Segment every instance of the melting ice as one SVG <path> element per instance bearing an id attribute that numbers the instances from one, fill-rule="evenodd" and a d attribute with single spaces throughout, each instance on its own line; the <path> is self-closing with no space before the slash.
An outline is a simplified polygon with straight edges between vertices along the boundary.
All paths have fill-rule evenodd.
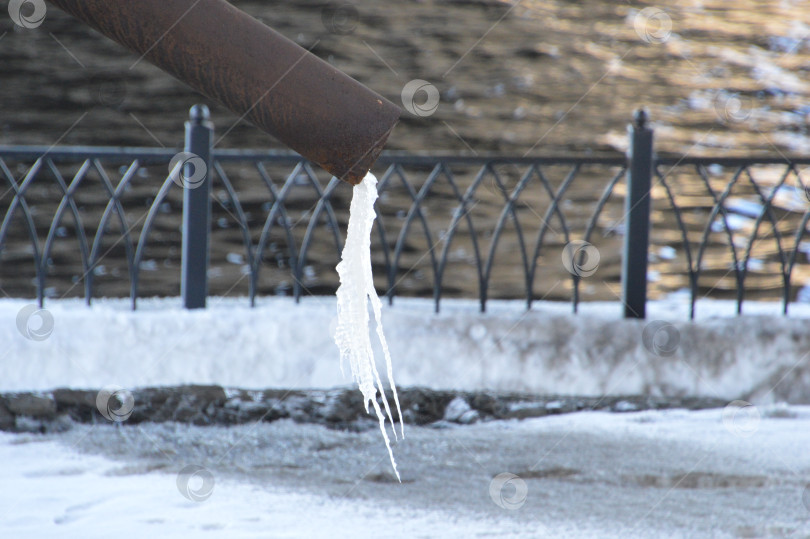
<path id="1" fill-rule="evenodd" d="M 394 383 L 391 359 L 381 322 L 381 304 L 373 284 L 370 254 L 371 231 L 375 217 L 374 204 L 377 198 L 376 177 L 369 172 L 360 184 L 353 188 L 347 235 L 340 262 L 336 267 L 341 282 L 337 292 L 337 327 L 335 333 L 335 341 L 340 350 L 341 370 L 346 359 L 350 362 L 353 377 L 363 395 L 367 413 L 371 403 L 376 413 L 394 471 L 401 482 L 385 426 L 386 415 L 391 423 L 393 434 L 397 437 L 391 410 L 385 394 L 381 379 L 376 367 L 371 341 L 368 305 L 370 301 L 376 324 L 376 333 L 384 354 L 387 371 L 387 379 L 392 390 L 396 407 L 400 420 L 400 433 L 404 438 L 404 427 L 396 387 Z M 378 390 L 385 410 L 385 415 L 376 399 Z"/>

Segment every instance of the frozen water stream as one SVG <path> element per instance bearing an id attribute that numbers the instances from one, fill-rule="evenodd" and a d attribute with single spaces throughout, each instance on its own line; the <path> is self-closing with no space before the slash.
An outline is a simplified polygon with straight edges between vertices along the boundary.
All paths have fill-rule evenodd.
<path id="1" fill-rule="evenodd" d="M 353 377 L 364 397 L 367 412 L 369 403 L 373 405 L 394 471 L 400 479 L 385 427 L 386 414 L 393 426 L 394 421 L 384 391 L 383 385 L 375 364 L 374 353 L 369 332 L 369 318 L 368 307 L 369 301 L 374 314 L 377 335 L 385 358 L 388 382 L 392 390 L 400 422 L 401 434 L 404 438 L 404 426 L 393 374 L 390 352 L 384 335 L 382 323 L 381 304 L 374 287 L 370 254 L 370 236 L 375 217 L 374 204 L 377 198 L 376 177 L 369 172 L 362 182 L 354 187 L 346 241 L 337 269 L 341 284 L 336 293 L 338 315 L 335 341 L 340 350 L 341 370 L 345 359 L 350 362 Z M 381 410 L 376 398 L 378 391 L 382 396 L 385 414 Z M 396 429 L 392 428 L 396 439 Z"/>

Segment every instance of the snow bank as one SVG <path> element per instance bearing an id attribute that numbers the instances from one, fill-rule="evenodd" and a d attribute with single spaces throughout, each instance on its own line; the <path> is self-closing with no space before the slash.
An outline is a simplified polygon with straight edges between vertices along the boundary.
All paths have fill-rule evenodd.
<path id="1" fill-rule="evenodd" d="M 685 323 L 688 305 L 677 298 L 649 304 L 648 322 L 621 320 L 619 303 L 590 303 L 582 305 L 578 316 L 570 314 L 570 305 L 542 302 L 526 313 L 522 302 L 492 301 L 486 314 L 478 313 L 476 301 L 443 300 L 441 314 L 435 316 L 430 300 L 398 299 L 393 307 L 383 307 L 383 317 L 398 384 L 442 389 L 491 390 L 584 395 L 648 394 L 658 396 L 701 396 L 767 402 L 810 403 L 810 305 L 792 305 L 790 317 L 780 317 L 778 304 L 746 303 L 746 316 L 735 317 L 733 302 L 705 301 L 698 306 L 699 320 Z M 0 390 L 45 390 L 57 387 L 94 388 L 115 384 L 125 387 L 195 383 L 250 388 L 322 388 L 351 385 L 351 380 L 342 376 L 334 341 L 336 304 L 334 297 L 309 297 L 297 305 L 289 298 L 265 298 L 252 310 L 242 298 L 211 298 L 208 310 L 184 311 L 177 298 L 142 300 L 136 313 L 129 310 L 127 299 L 97 300 L 90 309 L 78 300 L 49 301 L 46 306 L 54 321 L 53 333 L 44 340 L 27 340 L 18 328 L 18 314 L 30 301 L 6 299 L 0 301 Z M 672 322 L 645 344 L 642 337 L 645 326 L 656 319 Z M 670 342 L 657 342 L 662 335 Z"/>

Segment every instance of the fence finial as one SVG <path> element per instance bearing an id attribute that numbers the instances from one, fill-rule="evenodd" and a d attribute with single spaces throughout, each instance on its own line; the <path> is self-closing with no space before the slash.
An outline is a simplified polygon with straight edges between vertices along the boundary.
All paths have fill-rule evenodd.
<path id="1" fill-rule="evenodd" d="M 642 129 L 646 129 L 649 118 L 649 114 L 646 108 L 642 107 L 635 110 L 633 116 L 635 127 Z"/>
<path id="2" fill-rule="evenodd" d="M 193 123 L 199 124 L 205 121 L 210 120 L 210 113 L 209 109 L 206 105 L 202 104 L 194 104 L 190 109 L 189 115 L 190 119 Z"/>

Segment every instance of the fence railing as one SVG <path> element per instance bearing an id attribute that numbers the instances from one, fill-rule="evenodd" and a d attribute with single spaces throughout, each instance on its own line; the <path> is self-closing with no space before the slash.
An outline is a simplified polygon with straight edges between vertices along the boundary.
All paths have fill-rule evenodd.
<path id="1" fill-rule="evenodd" d="M 810 242 L 803 241 L 809 218 L 810 157 L 724 158 L 656 155 L 644 113 L 638 113 L 630 130 L 628 155 L 521 157 L 382 154 L 375 167 L 380 195 L 372 247 L 377 289 L 392 301 L 396 295 L 432 296 L 438 311 L 442 297 L 477 297 L 482 311 L 490 298 L 523 298 L 529 308 L 538 299 L 570 299 L 575 312 L 582 299 L 623 300 L 627 317 L 644 317 L 649 287 L 654 297 L 678 290 L 688 291 L 694 317 L 696 300 L 703 296 L 736 298 L 739 313 L 747 292 L 760 298 L 780 297 L 784 313 L 810 279 Z M 257 295 L 270 293 L 302 295 L 334 292 L 351 188 L 290 152 L 212 149 L 213 127 L 203 106 L 194 108 L 188 122 L 184 150 L 149 148 L 59 147 L 0 147 L 0 174 L 7 188 L 0 192 L 0 286 L 7 294 L 26 295 L 32 288 L 41 306 L 46 298 L 82 294 L 88 303 L 98 295 L 129 295 L 134 309 L 140 296 L 181 294 L 188 308 L 203 307 L 209 294 L 246 293 L 253 305 Z"/>

